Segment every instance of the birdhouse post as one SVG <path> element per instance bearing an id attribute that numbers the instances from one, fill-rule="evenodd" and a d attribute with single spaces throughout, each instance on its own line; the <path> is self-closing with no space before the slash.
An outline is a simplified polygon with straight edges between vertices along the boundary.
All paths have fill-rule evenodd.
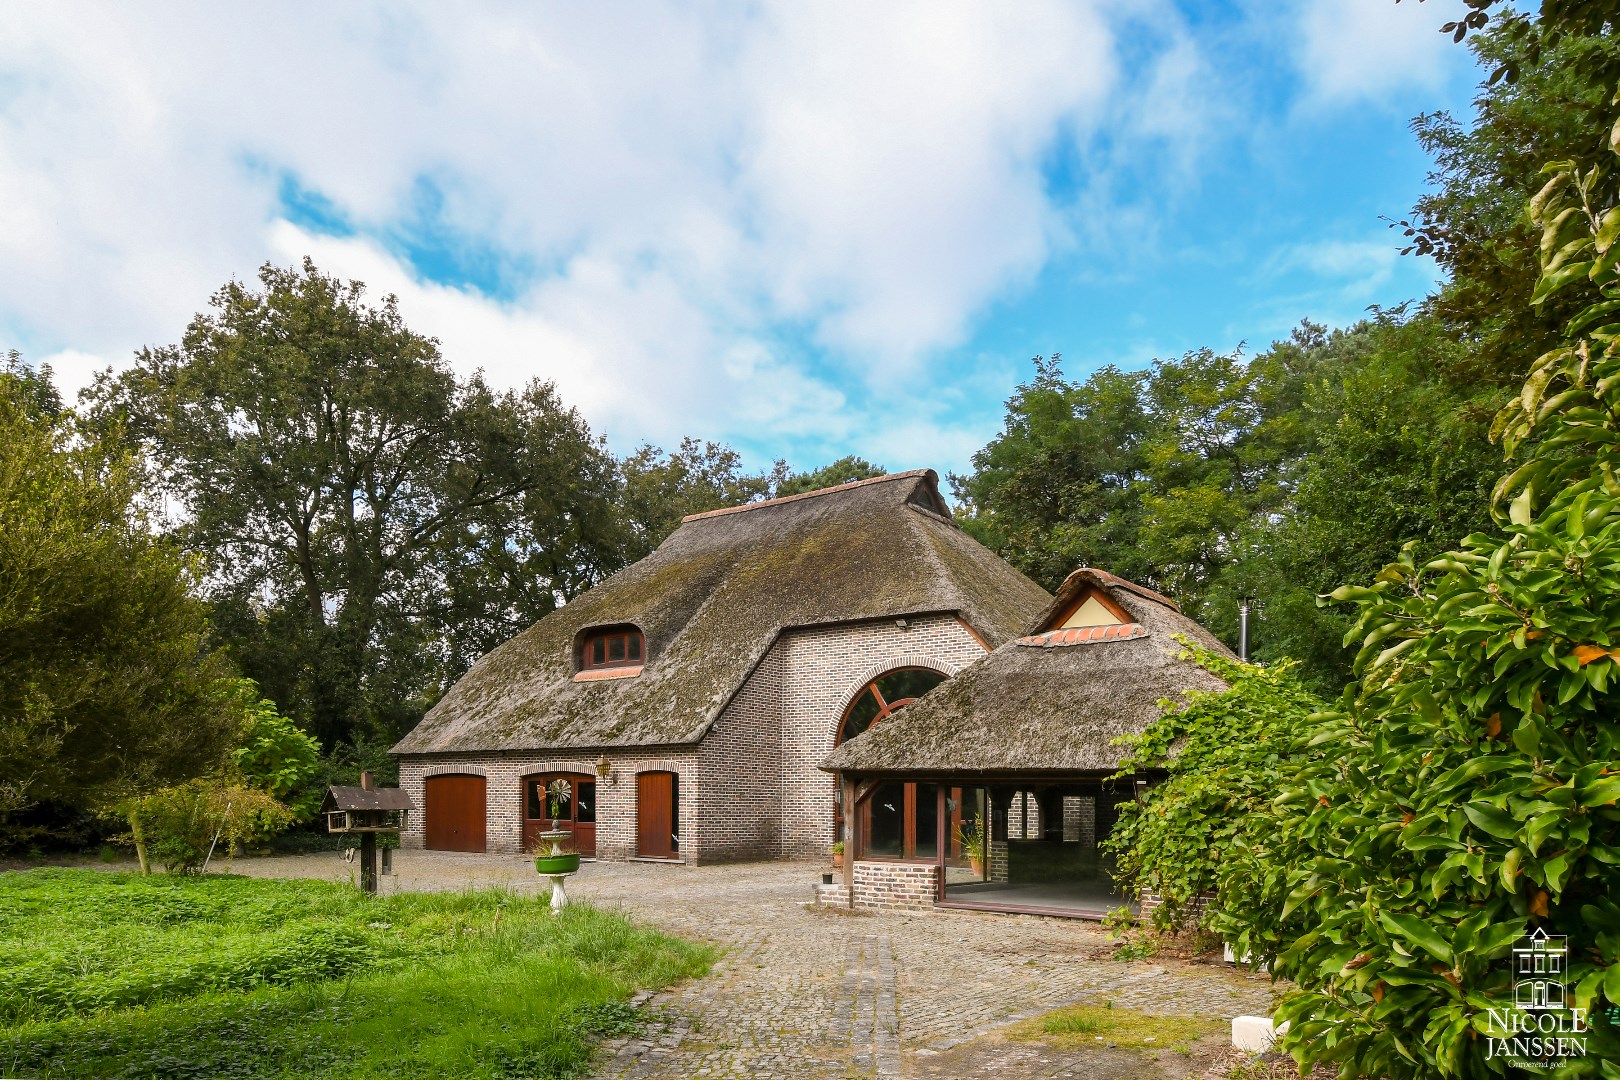
<path id="1" fill-rule="evenodd" d="M 407 794 L 399 788 L 376 788 L 371 772 L 362 772 L 360 787 L 330 786 L 321 809 L 326 816 L 329 833 L 359 833 L 361 867 L 360 884 L 363 892 L 376 893 L 378 885 L 377 862 L 377 836 L 381 833 L 399 834 L 405 823 L 406 814 L 415 809 Z"/>

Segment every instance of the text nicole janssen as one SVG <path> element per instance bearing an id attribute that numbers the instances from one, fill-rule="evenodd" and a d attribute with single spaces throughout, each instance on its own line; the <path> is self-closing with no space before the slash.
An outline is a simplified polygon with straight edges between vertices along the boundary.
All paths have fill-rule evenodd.
<path id="1" fill-rule="evenodd" d="M 1539 1061 L 1551 1064 L 1550 1060 L 1584 1056 L 1586 1051 L 1587 1010 L 1577 1009 L 1536 1012 L 1517 1009 L 1488 1010 L 1490 1021 L 1488 1037 L 1487 1059 L 1518 1059 L 1518 1063 L 1533 1064 Z"/>

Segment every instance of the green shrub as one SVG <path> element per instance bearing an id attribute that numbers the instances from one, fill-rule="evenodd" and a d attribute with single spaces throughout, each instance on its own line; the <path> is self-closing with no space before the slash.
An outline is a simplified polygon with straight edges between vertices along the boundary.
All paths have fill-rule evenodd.
<path id="1" fill-rule="evenodd" d="M 145 848 L 141 851 L 143 866 L 147 854 L 154 856 L 171 872 L 197 873 L 213 855 L 226 860 L 239 845 L 258 841 L 290 824 L 294 813 L 266 792 L 230 780 L 198 779 L 122 803 L 119 807 L 131 823 L 131 841 Z"/>
<path id="2" fill-rule="evenodd" d="M 1286 786 L 1260 829 L 1252 904 L 1221 907 L 1216 925 L 1294 984 L 1276 1014 L 1292 1023 L 1284 1044 L 1303 1064 L 1334 1062 L 1343 1076 L 1406 1078 L 1508 1076 L 1543 1067 L 1567 1076 L 1620 1076 L 1620 902 L 1620 408 L 1620 267 L 1620 208 L 1609 198 L 1616 161 L 1587 168 L 1561 162 L 1529 211 L 1544 233 L 1537 302 L 1579 288 L 1587 305 L 1569 324 L 1566 344 L 1541 357 L 1494 427 L 1511 453 L 1535 440 L 1527 459 L 1496 486 L 1499 533 L 1470 535 L 1459 549 L 1420 565 L 1409 550 L 1366 587 L 1339 589 L 1333 598 L 1356 605 L 1357 681 L 1311 739 L 1318 752 Z M 1515 999 L 1512 948 L 1532 928 L 1566 939 L 1569 1004 L 1586 1016 L 1585 1055 L 1515 1062 L 1498 1044 Z M 1567 26 L 1570 8 L 1543 15 Z M 1620 153 L 1620 125 L 1607 144 Z"/>
<path id="3" fill-rule="evenodd" d="M 1102 848 L 1117 859 L 1116 878 L 1125 889 L 1155 892 L 1162 901 L 1152 913 L 1156 928 L 1176 933 L 1198 920 L 1201 896 L 1218 896 L 1218 903 L 1241 906 L 1249 902 L 1253 855 L 1267 826 L 1262 813 L 1302 757 L 1309 715 L 1323 705 L 1297 681 L 1292 663 L 1263 668 L 1226 659 L 1189 644 L 1185 655 L 1224 680 L 1230 688 L 1221 692 L 1193 691 L 1183 703 L 1165 701 L 1163 716 L 1138 737 L 1127 740 L 1128 752 L 1119 776 L 1159 769 L 1168 771 L 1167 781 L 1148 788 L 1140 801 L 1121 803 L 1119 819 Z"/>
<path id="4" fill-rule="evenodd" d="M 243 679 L 239 691 L 248 721 L 248 729 L 241 746 L 233 752 L 233 761 L 246 783 L 263 791 L 287 805 L 296 821 L 308 820 L 318 812 L 325 787 L 314 782 L 322 770 L 319 743 L 278 712 L 274 703 L 258 696 L 256 683 Z"/>

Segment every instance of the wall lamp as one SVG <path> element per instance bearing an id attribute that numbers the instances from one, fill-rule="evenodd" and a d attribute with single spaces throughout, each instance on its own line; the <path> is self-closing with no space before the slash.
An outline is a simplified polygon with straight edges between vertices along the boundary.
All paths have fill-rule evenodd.
<path id="1" fill-rule="evenodd" d="M 601 780 L 607 780 L 614 779 L 611 764 L 604 753 L 599 756 L 595 766 L 595 770 L 597 777 Z"/>

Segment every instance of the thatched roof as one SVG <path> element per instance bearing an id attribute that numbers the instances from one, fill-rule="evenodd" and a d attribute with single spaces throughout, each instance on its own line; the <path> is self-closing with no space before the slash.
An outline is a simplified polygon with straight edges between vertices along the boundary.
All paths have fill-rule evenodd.
<path id="1" fill-rule="evenodd" d="M 788 628 L 940 612 L 956 613 L 993 647 L 1015 636 L 1050 601 L 1046 592 L 958 529 L 951 520 L 932 471 L 919 469 L 814 492 L 689 517 L 655 552 L 579 597 L 481 659 L 393 750 L 398 754 L 691 744 L 698 741 L 780 633 Z M 636 677 L 588 681 L 575 680 L 574 647 L 582 629 L 631 623 L 644 633 L 647 659 Z"/>
<path id="2" fill-rule="evenodd" d="M 1112 744 L 1119 735 L 1141 732 L 1161 714 L 1160 700 L 1178 700 L 1189 689 L 1221 690 L 1225 683 L 1180 655 L 1184 647 L 1173 638 L 1180 634 L 1210 650 L 1230 657 L 1230 651 L 1205 629 L 1183 615 L 1171 600 L 1105 572 L 1084 568 L 1073 573 L 1025 637 L 1006 643 L 944 684 L 838 748 L 820 764 L 823 770 L 859 773 L 992 773 L 1070 771 L 1114 771 L 1122 759 L 1121 747 Z M 1063 629 L 1060 624 L 1077 599 L 1098 588 L 1131 617 L 1128 623 Z"/>

